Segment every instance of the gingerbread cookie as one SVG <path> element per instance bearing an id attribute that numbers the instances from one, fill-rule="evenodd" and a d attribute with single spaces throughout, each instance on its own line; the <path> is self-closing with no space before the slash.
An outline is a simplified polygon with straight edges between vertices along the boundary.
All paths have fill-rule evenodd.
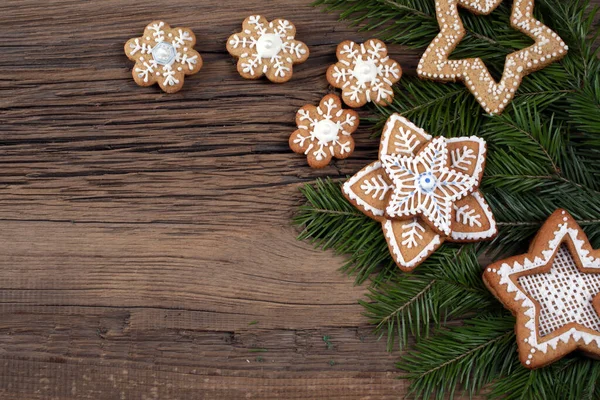
<path id="1" fill-rule="evenodd" d="M 307 155 L 308 164 L 313 168 L 322 168 L 328 165 L 333 157 L 340 159 L 345 159 L 353 153 L 355 144 L 351 134 L 359 127 L 359 115 L 353 110 L 342 109 L 342 102 L 338 96 L 329 94 L 322 99 L 319 106 L 306 105 L 297 112 L 296 121 L 298 128 L 289 138 L 289 145 L 294 152 Z"/>
<path id="2" fill-rule="evenodd" d="M 442 137 L 434 138 L 398 114 L 393 114 L 388 120 L 382 134 L 378 160 L 365 167 L 344 184 L 343 193 L 351 203 L 369 217 L 381 222 L 391 255 L 402 270 L 409 272 L 418 266 L 445 241 L 456 242 L 474 242 L 493 238 L 497 233 L 496 222 L 483 196 L 478 190 L 484 171 L 486 156 L 486 142 L 477 136 L 447 139 Z"/>
<path id="3" fill-rule="evenodd" d="M 420 61 L 417 71 L 421 78 L 447 82 L 463 81 L 488 114 L 501 114 L 512 99 L 524 76 L 541 69 L 565 56 L 568 48 L 558 35 L 533 17 L 534 0 L 514 0 L 510 20 L 511 26 L 533 39 L 535 43 L 527 48 L 507 54 L 503 74 L 500 82 L 496 82 L 480 58 L 473 58 L 454 60 L 449 57 L 467 33 L 458 14 L 458 5 L 465 8 L 476 14 L 489 15 L 503 0 L 474 1 L 470 0 L 436 0 L 436 14 L 441 31 L 427 49 Z"/>
<path id="4" fill-rule="evenodd" d="M 309 48 L 302 42 L 295 40 L 296 28 L 292 23 L 284 19 L 279 19 L 269 22 L 262 16 L 249 16 L 243 23 L 243 30 L 238 33 L 231 35 L 227 42 L 227 49 L 230 54 L 238 59 L 237 67 L 241 76 L 247 79 L 257 79 L 265 75 L 271 82 L 280 83 L 289 81 L 293 73 L 293 65 L 305 62 L 309 56 Z"/>
<path id="5" fill-rule="evenodd" d="M 327 80 L 332 86 L 342 89 L 342 96 L 344 103 L 351 107 L 356 108 L 364 106 L 368 102 L 374 102 L 382 106 L 388 105 L 394 97 L 393 85 L 400 80 L 402 73 L 400 65 L 395 61 L 389 58 L 387 48 L 384 43 L 376 39 L 371 39 L 362 44 L 358 44 L 351 41 L 344 41 L 337 46 L 337 54 L 338 62 L 330 67 L 327 72 Z"/>
<path id="6" fill-rule="evenodd" d="M 600 357 L 600 250 L 592 248 L 585 233 L 573 218 L 564 210 L 558 209 L 544 224 L 531 244 L 528 253 L 499 261 L 487 267 L 483 276 L 484 282 L 493 293 L 516 317 L 516 334 L 520 359 L 525 367 L 533 369 L 545 366 L 576 350 L 580 350 Z"/>
<path id="7" fill-rule="evenodd" d="M 162 90 L 168 93 L 175 93 L 183 87 L 185 75 L 193 75 L 200 71 L 204 62 L 199 53 L 193 49 L 196 42 L 195 34 L 188 28 L 172 28 L 163 21 L 155 21 L 146 26 L 143 37 L 129 39 L 124 48 L 127 57 L 135 63 L 132 73 L 135 82 L 141 86 L 148 86 L 158 83 Z"/>

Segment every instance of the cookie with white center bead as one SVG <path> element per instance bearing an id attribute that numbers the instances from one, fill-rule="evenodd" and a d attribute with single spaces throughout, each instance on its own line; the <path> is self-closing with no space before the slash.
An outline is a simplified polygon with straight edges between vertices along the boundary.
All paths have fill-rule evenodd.
<path id="1" fill-rule="evenodd" d="M 333 157 L 340 159 L 345 159 L 353 153 L 355 144 L 351 135 L 359 127 L 359 116 L 355 111 L 342 108 L 342 102 L 338 96 L 331 94 L 322 99 L 319 106 L 306 105 L 297 112 L 296 121 L 298 128 L 289 138 L 289 145 L 294 152 L 306 155 L 308 163 L 312 168 L 322 168 L 328 165 Z"/>
<path id="2" fill-rule="evenodd" d="M 132 73 L 135 82 L 141 86 L 149 86 L 158 83 L 162 90 L 168 93 L 174 93 L 180 90 L 184 83 L 185 76 L 198 73 L 202 67 L 203 61 L 199 53 L 193 49 L 197 40 L 190 28 L 172 28 L 163 21 L 154 21 L 146 26 L 143 36 L 130 39 L 125 45 L 124 49 L 127 57 L 135 63 Z"/>
<path id="3" fill-rule="evenodd" d="M 394 97 L 393 85 L 401 79 L 402 70 L 399 64 L 388 56 L 388 49 L 382 41 L 375 39 L 370 39 L 364 43 L 358 44 L 351 41 L 345 41 L 339 44 L 336 52 L 338 60 L 336 64 L 330 66 L 327 72 L 327 80 L 333 86 L 342 90 L 342 99 L 349 107 L 356 108 L 362 107 L 369 102 L 373 102 L 381 106 L 386 106 L 391 103 Z"/>
<path id="4" fill-rule="evenodd" d="M 584 231 L 573 217 L 565 210 L 559 209 L 552 214 L 535 236 L 527 253 L 498 261 L 488 266 L 483 275 L 483 280 L 492 293 L 516 316 L 515 328 L 519 357 L 524 367 L 531 369 L 545 367 L 577 349 L 596 358 L 600 357 L 600 250 L 592 247 Z"/>
<path id="5" fill-rule="evenodd" d="M 556 33 L 533 17 L 534 0 L 514 0 L 510 20 L 512 27 L 533 39 L 534 43 L 530 46 L 511 53 L 506 56 L 503 74 L 499 82 L 493 78 L 483 61 L 479 58 L 451 59 L 451 54 L 465 36 L 466 32 L 457 7 L 465 8 L 475 14 L 488 15 L 499 6 L 502 0 L 436 0 L 436 15 L 441 31 L 425 51 L 418 65 L 417 72 L 421 78 L 445 82 L 462 81 L 472 93 L 480 104 L 488 114 L 501 114 L 511 102 L 523 79 L 527 75 L 563 58 L 567 53 L 568 47 Z"/>
<path id="6" fill-rule="evenodd" d="M 283 83 L 288 81 L 292 78 L 294 65 L 304 63 L 308 58 L 310 53 L 308 46 L 304 43 L 295 39 L 296 28 L 290 21 L 283 19 L 277 19 L 270 22 L 261 15 L 246 17 L 242 27 L 242 31 L 231 35 L 227 41 L 227 49 L 230 54 L 238 59 L 237 68 L 241 76 L 247 79 L 258 79 L 265 75 L 270 81 L 277 83 Z"/>

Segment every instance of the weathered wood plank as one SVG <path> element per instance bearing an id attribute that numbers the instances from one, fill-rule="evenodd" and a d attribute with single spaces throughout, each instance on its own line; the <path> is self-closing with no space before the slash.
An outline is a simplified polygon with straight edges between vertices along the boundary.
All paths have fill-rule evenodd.
<path id="1" fill-rule="evenodd" d="M 62 399 L 329 398 L 389 397 L 403 390 L 404 383 L 394 379 L 393 357 L 371 335 L 356 300 L 365 292 L 336 271 L 344 260 L 296 241 L 290 218 L 300 201 L 296 188 L 318 176 L 347 174 L 358 168 L 373 152 L 366 130 L 357 136 L 367 147 L 353 159 L 318 172 L 308 169 L 303 159 L 287 150 L 287 136 L 293 131 L 295 110 L 329 92 L 323 72 L 334 59 L 335 44 L 346 38 L 365 38 L 317 9 L 280 0 L 267 3 L 245 1 L 228 8 L 215 1 L 174 1 L 153 10 L 142 2 L 6 1 L 0 5 L 1 32 L 0 83 L 0 164 L 0 269 L 4 278 L 0 291 L 0 397 L 10 399 L 58 398 Z M 298 37 L 310 44 L 312 55 L 309 62 L 296 68 L 294 79 L 283 86 L 240 79 L 224 46 L 227 36 L 238 29 L 244 16 L 251 13 L 288 17 L 298 25 Z M 146 23 L 157 18 L 194 28 L 205 63 L 202 73 L 187 79 L 183 92 L 168 97 L 154 88 L 138 88 L 130 78 L 131 64 L 122 53 L 122 42 L 140 33 Z"/>

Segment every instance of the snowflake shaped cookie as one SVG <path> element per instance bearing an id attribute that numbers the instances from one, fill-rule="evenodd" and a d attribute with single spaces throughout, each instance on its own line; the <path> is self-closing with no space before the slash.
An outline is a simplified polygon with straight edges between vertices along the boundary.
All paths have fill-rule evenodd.
<path id="1" fill-rule="evenodd" d="M 135 63 L 132 73 L 135 82 L 141 86 L 148 86 L 158 83 L 162 90 L 168 93 L 175 93 L 183 87 L 185 75 L 193 75 L 200 71 L 204 62 L 199 53 L 193 49 L 196 42 L 195 34 L 188 28 L 172 28 L 163 21 L 154 21 L 147 26 L 142 37 L 129 39 L 124 48 L 127 57 Z"/>
<path id="2" fill-rule="evenodd" d="M 351 41 L 344 41 L 337 46 L 337 54 L 338 62 L 330 67 L 327 72 L 327 80 L 334 87 L 342 89 L 342 96 L 344 103 L 351 107 L 356 108 L 364 106 L 368 102 L 374 102 L 382 106 L 386 106 L 392 101 L 394 94 L 392 86 L 401 79 L 402 71 L 400 65 L 395 61 L 389 58 L 387 48 L 381 40 L 371 39 L 360 45 Z"/>
<path id="3" fill-rule="evenodd" d="M 516 316 L 516 331 L 520 360 L 525 367 L 532 369 L 545 366 L 576 350 L 581 350 L 600 358 L 600 250 L 592 248 L 585 233 L 573 218 L 564 210 L 559 209 L 547 220 L 534 239 L 528 253 L 499 261 L 487 267 L 482 278 L 493 294 Z"/>
<path id="4" fill-rule="evenodd" d="M 296 118 L 298 129 L 290 136 L 289 143 L 290 147 L 294 152 L 306 155 L 309 165 L 313 168 L 322 168 L 328 165 L 333 157 L 340 159 L 345 159 L 353 153 L 355 144 L 351 134 L 359 127 L 359 116 L 354 110 L 342 109 L 342 103 L 339 97 L 335 95 L 327 95 L 321 101 L 319 106 L 307 105 L 301 108 L 298 112 Z"/>
<path id="5" fill-rule="evenodd" d="M 257 79 L 265 75 L 271 82 L 282 83 L 291 79 L 293 72 L 293 65 L 305 62 L 309 56 L 309 48 L 302 42 L 295 40 L 296 28 L 292 23 L 284 19 L 277 19 L 271 22 L 267 21 L 263 16 L 249 16 L 243 23 L 243 30 L 230 36 L 227 42 L 227 49 L 230 54 L 238 59 L 237 67 L 241 76 L 247 79 Z"/>
<path id="6" fill-rule="evenodd" d="M 458 5 L 476 14 L 488 15 L 499 6 L 502 0 L 436 0 L 436 12 L 441 31 L 424 53 L 417 68 L 418 75 L 422 78 L 446 82 L 463 81 L 488 114 L 501 114 L 512 99 L 525 76 L 563 58 L 567 53 L 568 47 L 556 33 L 533 17 L 534 0 L 514 0 L 510 20 L 510 25 L 535 41 L 533 45 L 507 55 L 501 81 L 496 82 L 481 59 L 475 58 L 452 60 L 450 55 L 466 35 L 458 10 Z"/>
<path id="7" fill-rule="evenodd" d="M 421 263 L 445 241 L 454 242 L 474 242 L 493 238 L 497 233 L 496 223 L 487 202 L 478 190 L 485 166 L 486 144 L 483 139 L 476 137 L 445 138 L 441 137 L 434 138 L 398 114 L 393 114 L 388 120 L 382 134 L 378 160 L 365 167 L 344 184 L 343 191 L 348 200 L 366 215 L 381 222 L 391 255 L 402 270 L 411 271 Z"/>

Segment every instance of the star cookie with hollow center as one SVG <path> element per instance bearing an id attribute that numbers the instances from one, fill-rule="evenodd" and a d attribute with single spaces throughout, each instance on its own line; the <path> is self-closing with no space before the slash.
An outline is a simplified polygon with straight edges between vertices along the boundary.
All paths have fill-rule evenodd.
<path id="1" fill-rule="evenodd" d="M 242 31 L 230 36 L 227 42 L 227 49 L 230 54 L 238 59 L 237 68 L 241 76 L 247 79 L 258 79 L 264 75 L 271 81 L 277 83 L 283 83 L 292 79 L 293 65 L 304 63 L 308 58 L 310 53 L 306 44 L 295 39 L 296 28 L 290 21 L 283 19 L 277 19 L 271 22 L 267 21 L 264 17 L 258 15 L 247 17 L 243 23 Z"/>
<path id="2" fill-rule="evenodd" d="M 162 90 L 168 93 L 175 93 L 183 87 L 185 76 L 198 73 L 202 67 L 203 61 L 199 53 L 193 49 L 196 43 L 196 38 L 193 32 L 188 28 L 172 28 L 163 21 L 154 21 L 146 26 L 143 37 L 129 39 L 124 48 L 127 57 L 135 63 L 132 73 L 135 82 L 141 86 L 149 86 L 158 83 Z"/>
<path id="3" fill-rule="evenodd" d="M 359 116 L 354 110 L 342 109 L 342 103 L 339 97 L 335 95 L 327 95 L 321 101 L 319 106 L 307 105 L 303 107 L 297 112 L 296 121 L 298 128 L 289 138 L 289 145 L 294 152 L 307 155 L 308 164 L 313 168 L 322 168 L 328 165 L 333 157 L 340 159 L 345 159 L 353 153 L 355 144 L 351 135 L 359 127 Z"/>
<path id="4" fill-rule="evenodd" d="M 486 201 L 478 189 L 483 175 L 487 150 L 485 141 L 479 137 L 434 138 L 398 114 L 393 114 L 388 120 L 382 134 L 378 160 L 361 170 L 343 185 L 343 193 L 351 203 L 369 217 L 381 222 L 391 255 L 402 270 L 411 271 L 424 261 L 445 241 L 454 242 L 474 242 L 492 238 L 497 234 L 496 222 Z"/>
<path id="5" fill-rule="evenodd" d="M 520 359 L 525 367 L 533 369 L 545 366 L 576 350 L 580 350 L 600 357 L 600 250 L 592 248 L 585 233 L 573 218 L 564 210 L 558 209 L 544 224 L 531 244 L 528 253 L 499 261 L 487 267 L 483 276 L 484 282 L 493 293 L 516 317 L 515 328 Z"/>
<path id="6" fill-rule="evenodd" d="M 500 82 L 495 82 L 481 58 L 450 59 L 451 54 L 465 36 L 466 32 L 458 12 L 458 5 L 476 14 L 489 15 L 503 0 L 436 0 L 436 14 L 441 31 L 427 49 L 419 62 L 417 73 L 421 78 L 447 82 L 463 81 L 488 114 L 501 114 L 512 99 L 525 76 L 563 58 L 567 53 L 568 47 L 556 33 L 533 17 L 534 0 L 514 0 L 510 20 L 511 26 L 533 39 L 535 43 L 529 47 L 510 53 L 506 57 L 503 74 Z"/>
<path id="7" fill-rule="evenodd" d="M 337 46 L 337 54 L 338 62 L 330 66 L 327 72 L 327 80 L 332 86 L 342 89 L 342 96 L 344 103 L 351 107 L 356 108 L 364 106 L 367 102 L 373 102 L 382 106 L 387 106 L 394 99 L 393 85 L 400 80 L 402 73 L 400 65 L 389 57 L 387 48 L 384 43 L 376 39 L 371 39 L 361 44 L 350 41 L 344 41 Z"/>

